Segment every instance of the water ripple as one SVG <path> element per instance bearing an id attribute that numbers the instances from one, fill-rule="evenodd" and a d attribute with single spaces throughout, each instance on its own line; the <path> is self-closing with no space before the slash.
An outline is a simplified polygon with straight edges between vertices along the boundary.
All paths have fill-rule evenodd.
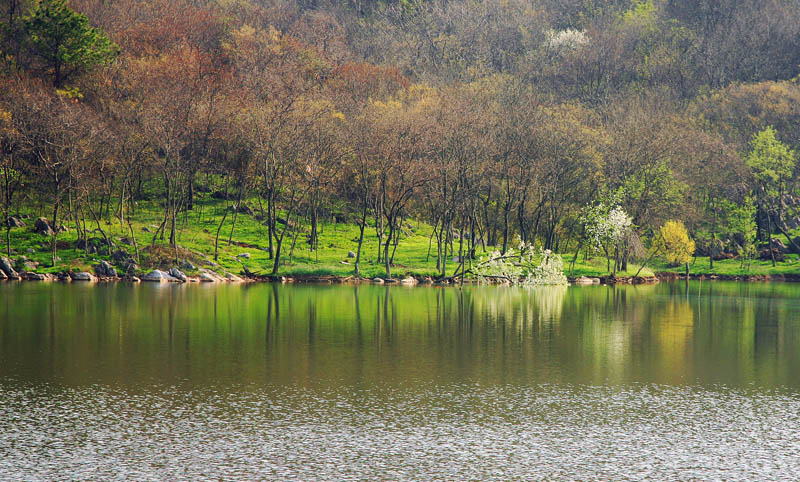
<path id="1" fill-rule="evenodd" d="M 0 480 L 215 480 L 532 480 L 631 481 L 662 480 L 787 481 L 800 479 L 800 395 L 791 391 L 760 391 L 723 387 L 539 385 L 527 386 L 434 385 L 407 390 L 390 387 L 321 389 L 296 386 L 241 387 L 237 390 L 192 389 L 178 386 L 157 386 L 135 392 L 103 386 L 65 387 L 0 383 Z"/>

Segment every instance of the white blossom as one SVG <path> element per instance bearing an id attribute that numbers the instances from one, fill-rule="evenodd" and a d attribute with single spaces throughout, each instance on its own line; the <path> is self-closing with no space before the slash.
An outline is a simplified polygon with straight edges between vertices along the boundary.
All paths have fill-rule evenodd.
<path id="1" fill-rule="evenodd" d="M 567 279 L 563 271 L 563 262 L 561 257 L 549 250 L 540 249 L 537 254 L 532 245 L 521 242 L 519 253 L 512 248 L 503 254 L 499 251 L 494 251 L 486 258 L 481 258 L 480 262 L 472 269 L 474 276 L 481 281 L 502 280 L 515 285 L 526 285 L 530 286 L 543 285 L 560 285 L 567 284 Z"/>

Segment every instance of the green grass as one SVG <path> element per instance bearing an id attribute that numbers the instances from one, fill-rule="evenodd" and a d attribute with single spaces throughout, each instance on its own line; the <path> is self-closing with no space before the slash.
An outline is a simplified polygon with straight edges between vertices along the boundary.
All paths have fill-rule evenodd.
<path id="1" fill-rule="evenodd" d="M 742 276 L 753 275 L 773 275 L 800 274 L 800 261 L 797 254 L 788 254 L 784 262 L 778 262 L 774 268 L 770 259 L 765 261 L 754 259 L 743 267 L 741 261 L 737 259 L 714 261 L 714 268 L 710 270 L 708 257 L 697 257 L 690 265 L 690 273 L 702 275 Z M 658 261 L 653 264 L 653 269 L 658 272 L 671 272 L 683 274 L 686 269 L 682 266 L 678 267 L 668 266 L 664 262 Z"/>
<path id="2" fill-rule="evenodd" d="M 206 197 L 196 202 L 194 209 L 179 218 L 178 244 L 181 248 L 178 258 L 188 259 L 199 268 L 206 267 L 222 272 L 242 273 L 244 266 L 251 272 L 264 275 L 272 272 L 272 262 L 267 251 L 269 244 L 267 227 L 252 216 L 239 213 L 231 245 L 227 244 L 234 216 L 229 213 L 220 235 L 218 267 L 211 266 L 204 259 L 213 259 L 215 234 L 224 212 L 225 202 Z M 325 222 L 320 225 L 319 252 L 310 251 L 307 240 L 307 224 L 297 239 L 290 257 L 293 240 L 286 235 L 279 274 L 286 276 L 329 276 L 346 277 L 354 274 L 353 259 L 347 259 L 347 251 L 356 251 L 359 232 L 357 225 Z M 109 257 L 74 249 L 77 234 L 73 226 L 66 232 L 60 233 L 58 255 L 62 260 L 51 267 L 50 238 L 34 233 L 32 227 L 37 216 L 47 216 L 47 212 L 24 211 L 27 226 L 11 230 L 12 260 L 22 255 L 40 264 L 36 272 L 57 272 L 69 270 L 91 270 L 93 265 Z M 401 239 L 392 268 L 392 278 L 437 276 L 435 242 L 428 257 L 429 238 L 433 228 L 415 220 L 404 221 L 406 233 Z M 136 206 L 132 224 L 142 256 L 140 267 L 143 272 L 155 267 L 167 268 L 174 265 L 174 251 L 168 249 L 166 241 L 157 240 L 157 249 L 150 249 L 153 234 L 144 232 L 145 228 L 154 231 L 164 215 L 158 205 L 151 201 L 139 201 Z M 708 269 L 708 258 L 697 258 L 690 270 L 696 274 L 748 275 L 800 273 L 800 262 L 797 255 L 788 255 L 786 261 L 773 268 L 770 261 L 752 261 L 750 270 L 742 269 L 739 260 L 716 261 L 714 270 Z M 361 276 L 366 278 L 385 277 L 383 263 L 377 263 L 377 242 L 374 228 L 368 226 L 362 251 Z M 582 254 L 570 270 L 571 254 L 563 255 L 566 275 L 596 277 L 608 274 L 606 259 L 600 256 L 584 261 Z M 121 226 L 117 218 L 100 220 L 102 228 L 119 248 L 133 254 L 134 247 L 119 240 L 131 237 L 127 226 Z M 641 271 L 640 276 L 653 276 L 654 272 L 683 272 L 683 267 L 670 267 L 659 261 L 655 261 Z M 618 272 L 618 276 L 632 276 L 638 271 L 639 265 L 629 264 L 627 272 Z M 456 263 L 448 261 L 448 274 L 454 274 Z M 236 257 L 243 252 L 252 256 L 247 260 Z M 101 232 L 97 231 L 90 236 L 102 238 Z M 250 206 L 255 208 L 258 202 L 250 202 Z M 88 229 L 96 229 L 93 222 Z"/>

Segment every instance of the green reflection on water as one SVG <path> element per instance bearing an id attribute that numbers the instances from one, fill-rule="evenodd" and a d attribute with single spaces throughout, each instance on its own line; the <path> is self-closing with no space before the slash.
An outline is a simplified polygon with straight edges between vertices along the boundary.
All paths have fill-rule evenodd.
<path id="1" fill-rule="evenodd" d="M 693 282 L 650 286 L 510 288 L 506 287 L 412 288 L 365 285 L 169 285 L 0 283 L 0 378 L 72 385 L 99 383 L 133 387 L 155 383 L 198 385 L 285 384 L 320 387 L 368 387 L 378 385 L 407 390 L 440 383 L 519 384 L 717 384 L 765 387 L 800 387 L 800 285 L 714 282 Z"/>

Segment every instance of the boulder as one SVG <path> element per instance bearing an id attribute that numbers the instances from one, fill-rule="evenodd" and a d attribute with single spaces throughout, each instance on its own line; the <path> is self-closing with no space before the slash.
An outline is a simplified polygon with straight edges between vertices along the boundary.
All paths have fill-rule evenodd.
<path id="1" fill-rule="evenodd" d="M 356 253 L 352 251 L 348 251 L 347 256 L 347 258 L 356 258 Z"/>
<path id="2" fill-rule="evenodd" d="M 174 278 L 182 282 L 186 282 L 187 280 L 187 276 L 177 268 L 171 268 L 168 274 Z"/>
<path id="3" fill-rule="evenodd" d="M 577 285 L 589 285 L 594 284 L 594 283 L 593 279 L 588 277 L 582 276 L 583 277 L 576 278 L 574 282 Z"/>
<path id="4" fill-rule="evenodd" d="M 26 259 L 19 259 L 16 264 L 17 270 L 21 271 L 28 272 L 36 270 L 39 266 L 38 262 Z"/>
<path id="5" fill-rule="evenodd" d="M 778 250 L 783 254 L 789 254 L 791 251 L 782 241 L 776 238 L 772 238 L 772 240 L 773 248 Z"/>
<path id="6" fill-rule="evenodd" d="M 8 277 L 1 269 L 0 271 L 0 280 L 7 280 L 8 278 Z"/>
<path id="7" fill-rule="evenodd" d="M 407 277 L 401 280 L 401 284 L 408 285 L 413 285 L 418 283 L 417 279 L 412 277 Z"/>
<path id="8" fill-rule="evenodd" d="M 771 260 L 772 256 L 768 248 L 764 248 L 759 250 L 759 258 L 762 260 Z M 779 250 L 777 248 L 773 248 L 772 253 L 776 262 L 784 262 L 785 258 L 784 254 Z"/>
<path id="9" fill-rule="evenodd" d="M 87 240 L 82 239 L 78 239 L 75 244 L 76 249 L 84 250 L 91 254 L 101 252 L 110 253 L 114 246 L 113 241 L 109 240 L 108 242 L 103 238 L 94 237 Z"/>
<path id="10" fill-rule="evenodd" d="M 191 271 L 194 271 L 198 268 L 188 260 L 182 260 L 179 266 L 183 269 Z"/>
<path id="11" fill-rule="evenodd" d="M 127 252 L 123 250 L 117 250 L 111 254 L 111 259 L 116 263 L 122 264 L 130 260 L 132 260 L 132 256 Z"/>
<path id="12" fill-rule="evenodd" d="M 254 214 L 254 210 L 250 207 L 244 203 L 242 203 L 237 206 L 232 206 L 232 209 L 242 214 L 253 216 Z"/>
<path id="13" fill-rule="evenodd" d="M 60 272 L 56 274 L 56 276 L 57 280 L 61 282 L 69 282 L 73 280 L 68 272 Z"/>
<path id="14" fill-rule="evenodd" d="M 80 281 L 93 282 L 97 280 L 91 273 L 87 272 L 74 272 L 69 274 L 71 280 L 76 281 Z"/>
<path id="15" fill-rule="evenodd" d="M 34 222 L 34 231 L 39 234 L 47 236 L 51 236 L 55 234 L 51 226 L 46 218 L 40 217 Z"/>
<path id="16" fill-rule="evenodd" d="M 221 281 L 218 275 L 212 274 L 208 271 L 204 271 L 200 273 L 199 273 L 198 277 L 201 282 L 217 282 Z"/>
<path id="17" fill-rule="evenodd" d="M 115 268 L 111 266 L 107 261 L 101 261 L 100 264 L 94 266 L 95 273 L 99 276 L 108 277 L 117 277 L 117 273 Z"/>
<path id="18" fill-rule="evenodd" d="M 225 277 L 228 281 L 233 282 L 243 282 L 244 280 L 240 277 L 231 273 L 227 272 L 226 271 L 225 276 Z"/>
<path id="19" fill-rule="evenodd" d="M 22 279 L 28 281 L 46 281 L 50 278 L 44 274 L 37 273 L 33 272 L 25 272 L 21 274 Z"/>
<path id="20" fill-rule="evenodd" d="M 150 272 L 140 279 L 143 281 L 152 282 L 173 282 L 178 280 L 171 276 L 167 273 L 157 269 Z"/>
<path id="21" fill-rule="evenodd" d="M 13 267 L 13 265 L 9 259 L 4 257 L 0 257 L 0 270 L 10 279 L 20 279 L 20 277 Z"/>
<path id="22" fill-rule="evenodd" d="M 251 257 L 250 253 L 244 252 L 246 253 L 241 253 L 238 255 L 237 256 L 238 258 L 247 259 L 249 260 Z"/>
<path id="23" fill-rule="evenodd" d="M 372 282 L 379 284 L 384 284 L 385 282 L 385 280 L 381 278 L 377 277 L 372 279 Z"/>
<path id="24" fill-rule="evenodd" d="M 15 228 L 24 227 L 25 223 L 19 218 L 14 216 L 9 216 L 11 217 L 8 217 L 6 222 L 7 226 L 11 228 Z"/>

